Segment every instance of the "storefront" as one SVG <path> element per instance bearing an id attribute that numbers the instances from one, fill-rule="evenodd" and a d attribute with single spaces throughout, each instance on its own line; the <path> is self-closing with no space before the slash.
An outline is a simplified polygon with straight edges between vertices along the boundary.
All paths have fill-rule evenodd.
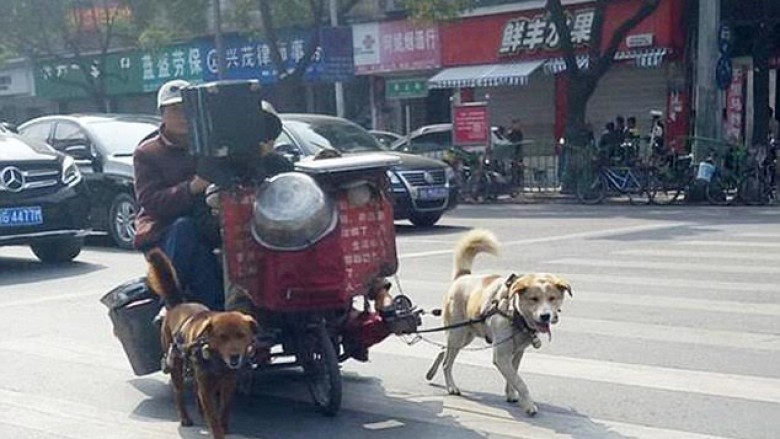
<path id="1" fill-rule="evenodd" d="M 47 112 L 47 106 L 45 102 L 38 100 L 34 97 L 34 88 L 33 71 L 29 63 L 24 60 L 17 60 L 6 63 L 0 70 L 0 121 L 9 122 L 15 124 L 19 124 L 31 118 Z"/>
<path id="2" fill-rule="evenodd" d="M 448 120 L 449 116 L 449 93 L 429 89 L 424 86 L 427 80 L 441 65 L 441 48 L 438 25 L 415 23 L 408 21 L 393 21 L 389 22 L 357 24 L 352 26 L 354 52 L 355 74 L 369 77 L 369 106 L 371 110 L 371 127 L 403 133 L 420 126 Z"/>
<path id="3" fill-rule="evenodd" d="M 526 138 L 542 144 L 552 144 L 563 134 L 565 121 L 566 67 L 560 48 L 560 37 L 546 10 L 538 9 L 470 18 L 442 26 L 442 65 L 446 68 L 429 80 L 429 88 L 471 88 L 476 101 L 489 96 L 492 124 L 508 126 L 514 118 L 520 120 Z M 606 123 L 618 116 L 637 118 L 640 131 L 649 132 L 650 110 L 663 110 L 672 136 L 684 136 L 687 132 L 687 93 L 685 75 L 682 66 L 684 39 L 681 28 L 682 13 L 680 2 L 663 0 L 656 12 L 633 30 L 620 47 L 611 70 L 604 76 L 589 103 L 587 117 L 597 135 Z M 577 61 L 581 68 L 589 65 L 588 50 L 593 39 L 593 27 L 596 7 L 594 2 L 582 2 L 567 8 L 574 43 L 578 54 Z M 638 0 L 620 0 L 607 4 L 602 40 L 605 44 L 619 25 L 632 15 L 642 3 Z M 464 35 L 480 36 L 476 38 L 463 38 Z"/>
<path id="4" fill-rule="evenodd" d="M 212 39 L 200 39 L 150 50 L 134 50 L 108 54 L 104 58 L 102 68 L 98 54 L 83 59 L 78 63 L 62 60 L 42 61 L 36 65 L 34 74 L 37 93 L 40 98 L 59 103 L 59 112 L 94 111 L 94 99 L 85 85 L 85 76 L 81 68 L 86 68 L 95 81 L 102 81 L 105 97 L 111 111 L 148 113 L 156 111 L 155 98 L 159 86 L 170 80 L 181 79 L 196 83 L 216 80 L 218 75 L 216 50 Z M 283 75 L 290 74 L 308 51 L 306 46 L 314 40 L 309 32 L 288 32 L 280 34 L 280 52 L 285 68 L 281 72 L 272 61 L 269 45 L 263 41 L 229 35 L 225 39 L 225 52 L 222 57 L 225 79 L 257 79 L 269 88 L 268 98 L 277 103 L 281 111 L 303 111 L 303 108 L 285 109 L 288 98 L 275 92 L 275 86 Z M 323 28 L 319 37 L 320 43 L 303 76 L 304 83 L 314 86 L 352 80 L 354 68 L 351 49 L 351 30 L 345 28 Z"/>

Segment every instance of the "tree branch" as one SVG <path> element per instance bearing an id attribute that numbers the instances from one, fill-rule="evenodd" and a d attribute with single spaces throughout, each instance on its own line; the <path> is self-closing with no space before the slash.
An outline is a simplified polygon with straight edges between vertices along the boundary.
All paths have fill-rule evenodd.
<path id="1" fill-rule="evenodd" d="M 620 45 L 630 31 L 655 12 L 660 4 L 660 0 L 645 0 L 641 7 L 636 13 L 617 28 L 612 37 L 607 47 L 598 60 L 595 65 L 594 74 L 600 77 L 608 70 Z"/>
<path id="2" fill-rule="evenodd" d="M 567 23 L 565 12 L 560 0 L 547 0 L 547 9 L 554 24 L 558 32 L 564 57 L 564 59 L 567 69 L 567 75 L 572 78 L 579 76 L 579 67 L 576 61 L 576 56 L 571 39 L 571 31 Z"/>

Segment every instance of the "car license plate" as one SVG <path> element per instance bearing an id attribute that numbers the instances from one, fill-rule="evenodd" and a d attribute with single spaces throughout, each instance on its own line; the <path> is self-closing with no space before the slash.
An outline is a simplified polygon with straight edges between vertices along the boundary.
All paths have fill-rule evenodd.
<path id="1" fill-rule="evenodd" d="M 438 199 L 442 199 L 447 197 L 448 193 L 448 188 L 444 187 L 431 187 L 429 188 L 420 188 L 418 191 L 418 199 L 425 200 Z"/>
<path id="2" fill-rule="evenodd" d="M 39 206 L 32 206 L 29 207 L 0 208 L 0 227 L 23 226 L 27 226 L 43 224 L 43 217 L 42 208 Z"/>

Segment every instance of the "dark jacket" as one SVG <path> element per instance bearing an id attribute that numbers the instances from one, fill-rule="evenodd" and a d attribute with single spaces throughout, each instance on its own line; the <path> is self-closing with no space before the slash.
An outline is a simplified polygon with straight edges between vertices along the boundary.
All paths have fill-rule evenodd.
<path id="1" fill-rule="evenodd" d="M 189 183 L 195 174 L 196 161 L 186 144 L 175 143 L 162 133 L 142 143 L 136 150 L 134 154 L 135 192 L 140 208 L 136 221 L 135 247 L 141 249 L 147 248 L 161 239 L 167 229 L 176 218 L 190 214 L 197 198 L 189 192 Z"/>

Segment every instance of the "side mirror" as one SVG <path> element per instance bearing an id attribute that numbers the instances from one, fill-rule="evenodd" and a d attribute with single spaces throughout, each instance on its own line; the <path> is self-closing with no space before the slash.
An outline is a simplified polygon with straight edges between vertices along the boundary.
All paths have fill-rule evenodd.
<path id="1" fill-rule="evenodd" d="M 90 149 L 87 145 L 81 144 L 67 146 L 64 150 L 65 153 L 71 156 L 76 160 L 92 160 L 92 155 Z"/>
<path id="2" fill-rule="evenodd" d="M 276 152 L 281 154 L 288 160 L 292 162 L 296 162 L 300 160 L 301 154 L 297 147 L 293 145 L 289 144 L 282 144 L 275 147 Z"/>
<path id="3" fill-rule="evenodd" d="M 11 123 L 6 122 L 2 122 L 0 125 L 2 125 L 3 128 L 13 133 L 18 134 L 19 134 L 17 127 L 17 126 Z"/>

